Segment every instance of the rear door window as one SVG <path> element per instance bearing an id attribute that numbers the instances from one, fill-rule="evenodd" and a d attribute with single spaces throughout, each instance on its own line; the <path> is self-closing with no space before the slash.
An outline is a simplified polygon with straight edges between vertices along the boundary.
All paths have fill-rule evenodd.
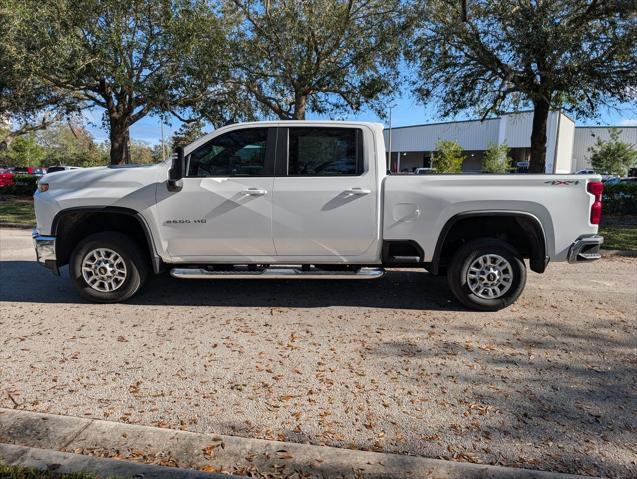
<path id="1" fill-rule="evenodd" d="M 306 127 L 296 128 L 288 128 L 288 176 L 357 176 L 363 173 L 363 160 L 362 133 L 360 129 L 354 128 Z"/>

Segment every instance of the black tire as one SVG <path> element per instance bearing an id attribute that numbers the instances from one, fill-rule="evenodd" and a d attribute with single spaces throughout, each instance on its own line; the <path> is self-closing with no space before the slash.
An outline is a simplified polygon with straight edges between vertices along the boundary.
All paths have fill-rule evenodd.
<path id="1" fill-rule="evenodd" d="M 149 269 L 148 264 L 139 246 L 131 239 L 125 235 L 117 232 L 101 232 L 89 236 L 80 242 L 71 254 L 69 265 L 69 271 L 72 279 L 82 295 L 91 301 L 102 303 L 112 303 L 125 301 L 131 297 L 142 287 L 148 276 Z M 82 273 L 82 262 L 89 253 L 98 248 L 104 248 L 116 252 L 124 262 L 126 270 L 125 280 L 112 291 L 99 291 L 91 286 L 85 279 Z"/>
<path id="2" fill-rule="evenodd" d="M 513 246 L 502 240 L 486 238 L 471 241 L 463 245 L 454 255 L 448 268 L 447 279 L 450 289 L 459 302 L 470 309 L 482 311 L 496 311 L 507 307 L 517 300 L 526 285 L 526 268 L 523 259 Z M 468 272 L 473 262 L 485 255 L 497 255 L 506 260 L 510 265 L 511 283 L 508 289 L 501 296 L 493 298 L 485 298 L 487 291 L 483 290 L 479 295 L 474 291 L 468 281 Z M 474 288 L 479 289 L 476 285 L 474 280 Z M 506 287 L 501 285 L 498 287 L 503 289 Z"/>

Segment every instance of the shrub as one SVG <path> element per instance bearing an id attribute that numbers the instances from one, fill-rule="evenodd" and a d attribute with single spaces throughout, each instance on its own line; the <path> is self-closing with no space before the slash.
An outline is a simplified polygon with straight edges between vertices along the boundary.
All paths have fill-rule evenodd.
<path id="1" fill-rule="evenodd" d="M 487 173 L 502 174 L 510 172 L 513 169 L 509 166 L 512 160 L 508 155 L 509 146 L 505 143 L 499 144 L 490 143 L 485 153 L 481 168 L 483 173 Z"/>
<path id="2" fill-rule="evenodd" d="M 462 164 L 465 158 L 462 147 L 457 142 L 446 140 L 439 140 L 436 145 L 437 151 L 434 153 L 433 164 L 437 173 L 460 173 L 462 170 Z"/>
<path id="3" fill-rule="evenodd" d="M 637 183 L 626 183 L 611 185 L 606 185 L 604 189 L 603 198 L 603 213 L 609 215 L 637 215 Z"/>
<path id="4" fill-rule="evenodd" d="M 11 186 L 7 186 L 0 189 L 0 193 L 16 195 L 23 196 L 32 196 L 37 188 L 37 182 L 39 178 L 33 175 L 15 175 L 14 180 L 15 184 Z"/>
<path id="5" fill-rule="evenodd" d="M 591 154 L 591 163 L 594 170 L 601 174 L 607 174 L 625 176 L 630 168 L 634 165 L 637 158 L 637 151 L 631 144 L 620 141 L 619 136 L 622 131 L 615 128 L 610 130 L 610 140 L 604 141 L 598 137 L 595 145 L 588 149 Z"/>

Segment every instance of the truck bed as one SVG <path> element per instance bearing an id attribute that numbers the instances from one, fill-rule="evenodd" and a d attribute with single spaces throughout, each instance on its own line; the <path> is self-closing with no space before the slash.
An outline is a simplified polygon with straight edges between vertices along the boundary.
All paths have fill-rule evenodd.
<path id="1" fill-rule="evenodd" d="M 586 190 L 588 181 L 601 181 L 599 175 L 398 175 L 386 176 L 382 182 L 384 195 L 383 234 L 384 240 L 416 239 L 423 250 L 425 262 L 432 260 L 437 241 L 445 225 L 456 215 L 483 212 L 513 211 L 531 215 L 539 221 L 544 231 L 548 256 L 555 261 L 565 261 L 570 246 L 581 234 L 597 234 L 598 226 L 590 223 L 590 207 L 595 198 Z"/>

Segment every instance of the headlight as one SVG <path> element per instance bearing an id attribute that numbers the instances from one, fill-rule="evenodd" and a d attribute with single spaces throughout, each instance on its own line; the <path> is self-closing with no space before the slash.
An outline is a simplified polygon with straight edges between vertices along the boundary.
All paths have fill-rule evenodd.
<path id="1" fill-rule="evenodd" d="M 49 189 L 49 184 L 47 183 L 38 182 L 38 191 L 42 193 L 48 191 Z"/>

